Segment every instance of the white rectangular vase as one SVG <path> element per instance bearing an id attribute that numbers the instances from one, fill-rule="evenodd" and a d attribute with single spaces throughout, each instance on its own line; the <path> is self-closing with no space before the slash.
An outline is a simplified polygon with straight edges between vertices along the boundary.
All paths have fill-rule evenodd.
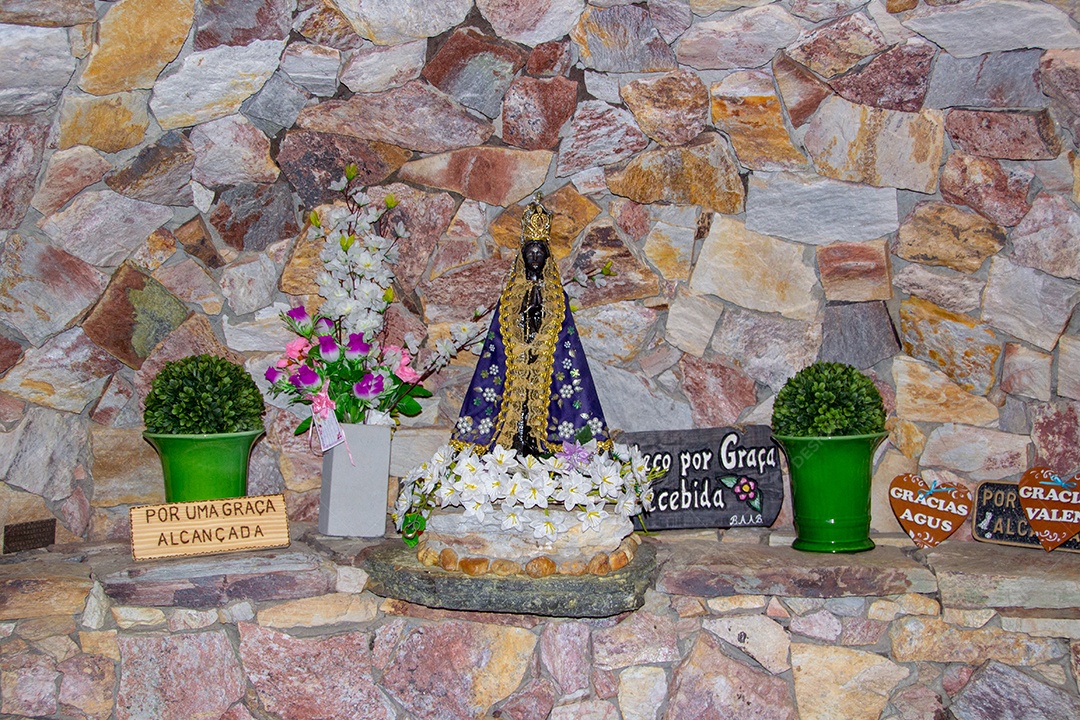
<path id="1" fill-rule="evenodd" d="M 391 439 L 391 427 L 382 425 L 342 424 L 347 443 L 337 445 L 324 455 L 319 515 L 319 532 L 325 535 L 356 537 L 383 537 L 386 528 Z"/>

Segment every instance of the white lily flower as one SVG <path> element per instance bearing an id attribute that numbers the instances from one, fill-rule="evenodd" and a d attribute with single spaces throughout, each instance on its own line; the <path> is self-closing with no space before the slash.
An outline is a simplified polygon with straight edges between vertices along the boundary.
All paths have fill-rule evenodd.
<path id="1" fill-rule="evenodd" d="M 584 510 L 578 512 L 577 517 L 581 524 L 582 531 L 587 532 L 591 530 L 599 530 L 601 523 L 609 514 L 604 508 L 604 503 L 600 500 L 586 503 Z"/>

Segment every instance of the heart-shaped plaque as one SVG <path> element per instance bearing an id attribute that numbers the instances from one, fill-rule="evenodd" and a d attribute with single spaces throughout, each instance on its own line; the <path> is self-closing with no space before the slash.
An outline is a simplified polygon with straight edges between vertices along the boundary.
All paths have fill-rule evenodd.
<path id="1" fill-rule="evenodd" d="M 919 548 L 933 548 L 957 530 L 967 518 L 972 506 L 970 493 L 966 487 L 933 481 L 929 486 L 921 477 L 909 473 L 894 478 L 889 489 L 890 505 L 901 526 Z"/>
<path id="2" fill-rule="evenodd" d="M 1018 487 L 1019 500 L 1026 520 L 1048 553 L 1080 532 L 1080 475 L 1064 480 L 1046 467 L 1036 467 L 1028 470 L 1023 476 Z"/>

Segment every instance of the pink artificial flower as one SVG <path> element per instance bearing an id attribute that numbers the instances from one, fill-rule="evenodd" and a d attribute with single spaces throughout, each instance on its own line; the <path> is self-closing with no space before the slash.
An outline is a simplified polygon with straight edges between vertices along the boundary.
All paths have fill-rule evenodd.
<path id="1" fill-rule="evenodd" d="M 399 356 L 400 360 L 397 366 L 393 371 L 394 375 L 406 383 L 414 383 L 420 380 L 421 376 L 410 364 L 412 358 L 408 350 L 398 346 L 384 346 L 384 354 L 388 355 Z"/>
<path id="2" fill-rule="evenodd" d="M 306 338 L 298 337 L 290 341 L 286 346 L 286 358 L 300 362 L 306 358 L 308 350 L 312 347 L 310 342 Z"/>

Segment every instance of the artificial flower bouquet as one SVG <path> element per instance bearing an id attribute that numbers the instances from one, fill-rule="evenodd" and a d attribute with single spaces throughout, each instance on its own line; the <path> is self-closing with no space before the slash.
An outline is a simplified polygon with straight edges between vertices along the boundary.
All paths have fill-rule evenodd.
<path id="1" fill-rule="evenodd" d="M 490 452 L 478 455 L 471 446 L 459 450 L 447 444 L 402 480 L 401 491 L 392 516 L 408 544 L 414 545 L 434 509 L 463 508 L 463 517 L 479 524 L 494 516 L 508 532 L 529 533 L 538 540 L 552 541 L 571 528 L 574 516 L 584 532 L 596 529 L 611 512 L 626 519 L 652 508 L 654 474 L 637 446 L 614 443 L 610 452 L 599 449 L 595 440 L 585 443 L 564 443 L 562 450 L 549 457 L 525 455 L 498 445 Z M 561 507 L 566 513 L 548 512 Z"/>
<path id="2" fill-rule="evenodd" d="M 342 201 L 313 210 L 309 216 L 309 232 L 326 240 L 320 255 L 324 267 L 315 279 L 324 302 L 314 315 L 301 305 L 281 314 L 282 320 L 298 336 L 287 345 L 285 355 L 265 372 L 271 396 L 286 395 L 291 403 L 310 406 L 312 415 L 300 422 L 295 434 L 304 434 L 315 424 L 324 450 L 341 440 L 338 423 L 395 424 L 399 415 L 414 416 L 423 410 L 416 399 L 432 396 L 421 383 L 460 351 L 481 339 L 484 328 L 478 323 L 462 323 L 453 329 L 451 337 L 440 340 L 421 367 L 416 367 L 417 340 L 407 335 L 403 346 L 383 342 L 384 316 L 395 297 L 393 266 L 399 258 L 398 239 L 409 237 L 393 194 L 387 195 L 382 205 L 373 204 L 357 181 L 357 166 L 349 164 L 342 179 L 330 186 L 342 195 Z"/>

